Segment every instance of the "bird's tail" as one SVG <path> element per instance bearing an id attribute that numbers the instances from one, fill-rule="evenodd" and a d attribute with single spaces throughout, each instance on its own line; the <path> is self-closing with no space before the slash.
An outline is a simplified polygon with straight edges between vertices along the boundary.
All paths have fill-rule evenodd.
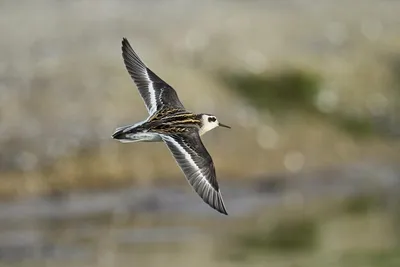
<path id="1" fill-rule="evenodd" d="M 132 125 L 127 125 L 129 126 L 124 126 L 116 128 L 116 129 L 112 135 L 112 138 L 120 141 L 123 140 L 127 139 L 127 135 L 129 134 L 130 135 L 134 134 L 136 131 L 135 127 Z"/>
<path id="2" fill-rule="evenodd" d="M 139 125 L 130 125 L 128 126 L 120 127 L 116 129 L 114 133 L 112 134 L 112 138 L 117 140 L 123 143 L 127 143 L 143 141 L 150 142 L 157 141 L 161 141 L 161 138 L 157 135 L 149 133 L 143 130 L 143 128 Z"/>

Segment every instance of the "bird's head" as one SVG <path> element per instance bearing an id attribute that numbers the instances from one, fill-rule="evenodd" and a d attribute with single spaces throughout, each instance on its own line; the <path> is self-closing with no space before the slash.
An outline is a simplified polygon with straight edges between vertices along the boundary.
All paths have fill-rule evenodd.
<path id="1" fill-rule="evenodd" d="M 201 114 L 201 119 L 202 125 L 199 132 L 200 134 L 201 135 L 202 135 L 211 130 L 219 126 L 227 128 L 231 128 L 230 126 L 220 123 L 216 117 L 216 116 L 209 114 Z"/>

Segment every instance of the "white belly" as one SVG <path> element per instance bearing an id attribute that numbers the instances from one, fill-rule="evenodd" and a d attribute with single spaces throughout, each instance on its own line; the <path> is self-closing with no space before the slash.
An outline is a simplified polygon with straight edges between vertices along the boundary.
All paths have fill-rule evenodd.
<path id="1" fill-rule="evenodd" d="M 127 134 L 125 139 L 119 139 L 117 140 L 123 143 L 140 142 L 158 142 L 162 141 L 161 137 L 158 134 L 154 133 L 137 133 L 133 134 Z"/>

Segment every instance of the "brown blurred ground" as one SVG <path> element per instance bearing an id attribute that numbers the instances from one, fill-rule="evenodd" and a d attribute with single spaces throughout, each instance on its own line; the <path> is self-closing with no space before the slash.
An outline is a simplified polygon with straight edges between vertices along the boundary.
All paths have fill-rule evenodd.
<path id="1" fill-rule="evenodd" d="M 380 114 L 393 116 L 393 107 L 397 97 L 393 91 L 391 62 L 398 60 L 399 34 L 398 2 L 392 1 L 258 1 L 247 3 L 232 1 L 209 1 L 198 3 L 191 1 L 153 1 L 149 2 L 101 1 L 94 5 L 91 1 L 58 2 L 50 1 L 20 2 L 4 1 L 1 10 L 1 33 L 0 112 L 1 116 L 0 141 L 1 194 L 8 195 L 45 192 L 73 187 L 109 186 L 134 182 L 146 184 L 158 179 L 170 179 L 181 183 L 181 173 L 163 144 L 144 144 L 122 145 L 109 138 L 115 127 L 138 121 L 147 116 L 141 100 L 123 66 L 120 54 L 120 39 L 125 35 L 151 68 L 176 88 L 187 108 L 194 111 L 216 113 L 220 119 L 234 126 L 232 131 L 217 130 L 205 136 L 204 140 L 216 163 L 218 174 L 222 179 L 239 179 L 265 173 L 308 170 L 368 159 L 379 160 L 398 160 L 398 142 L 375 136 L 367 140 L 351 136 L 314 117 L 294 114 L 283 118 L 264 111 L 258 111 L 247 104 L 218 79 L 218 72 L 236 71 L 259 73 L 294 67 L 313 71 L 323 78 L 321 95 L 315 102 L 321 110 L 343 110 L 350 113 L 371 115 Z M 288 167 L 288 162 L 293 155 L 296 166 Z"/>

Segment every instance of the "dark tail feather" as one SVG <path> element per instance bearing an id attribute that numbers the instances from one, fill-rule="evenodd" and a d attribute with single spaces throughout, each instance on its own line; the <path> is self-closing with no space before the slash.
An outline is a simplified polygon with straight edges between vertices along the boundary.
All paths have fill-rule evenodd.
<path id="1" fill-rule="evenodd" d="M 119 130 L 112 134 L 112 138 L 115 139 L 123 139 L 123 137 L 125 134 L 124 135 L 123 130 Z"/>
<path id="2" fill-rule="evenodd" d="M 126 129 L 132 126 L 124 126 L 122 127 L 118 127 L 112 135 L 112 138 L 115 139 L 124 139 L 124 137 L 125 137 L 127 133 Z"/>

